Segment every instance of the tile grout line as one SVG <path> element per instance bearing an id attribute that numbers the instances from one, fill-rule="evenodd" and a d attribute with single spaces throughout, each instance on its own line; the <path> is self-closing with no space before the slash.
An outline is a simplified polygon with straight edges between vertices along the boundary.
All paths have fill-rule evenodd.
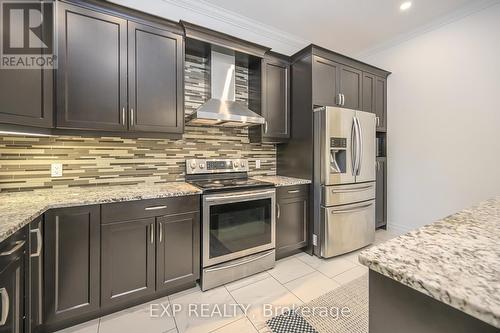
<path id="1" fill-rule="evenodd" d="M 251 324 L 254 328 L 256 332 L 258 332 L 257 328 L 250 319 L 251 318 L 248 318 L 247 314 L 241 306 L 239 302 L 237 302 L 237 301 L 232 294 L 227 288 L 225 284 L 224 287 L 229 294 L 230 296 L 234 301 L 240 308 L 244 315 L 244 319 L 247 319 Z M 236 322 L 237 320 L 236 320 L 232 322 L 228 324 L 228 325 L 230 324 Z M 222 327 L 227 326 L 227 325 L 226 325 L 225 325 Z M 236 288 L 235 290 L 237 290 Z M 241 319 L 237 319 L 239 320 Z"/>

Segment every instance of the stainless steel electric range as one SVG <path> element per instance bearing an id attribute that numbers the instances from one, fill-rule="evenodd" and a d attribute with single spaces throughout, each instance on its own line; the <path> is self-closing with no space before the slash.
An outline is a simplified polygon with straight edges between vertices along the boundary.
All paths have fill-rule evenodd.
<path id="1" fill-rule="evenodd" d="M 248 173 L 248 162 L 243 159 L 208 160 L 202 159 L 191 159 L 186 161 L 186 181 L 202 189 L 202 221 L 201 225 L 202 243 L 202 262 L 201 285 L 203 291 L 274 267 L 275 257 L 275 193 L 274 184 L 249 178 Z"/>

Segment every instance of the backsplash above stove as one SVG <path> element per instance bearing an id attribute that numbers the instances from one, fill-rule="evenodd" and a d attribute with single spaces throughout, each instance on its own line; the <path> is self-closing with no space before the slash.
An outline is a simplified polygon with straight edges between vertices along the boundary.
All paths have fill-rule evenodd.
<path id="1" fill-rule="evenodd" d="M 249 144 L 248 129 L 242 128 L 198 127 L 186 126 L 182 140 L 160 139 L 133 139 L 114 137 L 82 137 L 76 136 L 34 137 L 0 136 L 0 192 L 34 190 L 32 189 L 77 186 L 112 185 L 124 184 L 149 184 L 184 180 L 185 172 L 184 160 L 188 158 L 245 158 L 250 160 L 250 175 L 274 175 L 276 171 L 276 146 L 268 144 Z M 209 97 L 209 68 L 207 60 L 189 55 L 186 60 L 185 114 L 191 113 Z M 245 69 L 236 67 L 236 99 L 247 103 L 248 89 L 248 75 Z M 63 177 L 51 178 L 50 173 L 50 163 L 63 163 Z M 258 158 L 261 162 L 261 169 L 255 169 L 255 162 Z"/>

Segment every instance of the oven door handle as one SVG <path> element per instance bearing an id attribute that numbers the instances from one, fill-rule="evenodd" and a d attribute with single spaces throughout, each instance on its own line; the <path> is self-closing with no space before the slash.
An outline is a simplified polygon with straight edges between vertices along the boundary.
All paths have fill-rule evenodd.
<path id="1" fill-rule="evenodd" d="M 275 253 L 273 252 L 275 251 L 271 251 L 269 252 L 264 254 L 260 256 L 254 257 L 248 260 L 241 261 L 236 263 L 219 267 L 213 268 L 205 269 L 206 272 L 210 272 L 223 270 L 225 269 L 232 268 L 246 264 L 263 258 L 268 256 Z"/>
<path id="2" fill-rule="evenodd" d="M 219 200 L 230 199 L 243 198 L 247 198 L 252 199 L 252 198 L 260 196 L 269 194 L 273 194 L 275 193 L 274 188 L 273 190 L 267 191 L 252 192 L 248 192 L 236 194 L 222 195 L 206 197 L 205 199 L 207 202 L 211 202 Z"/>

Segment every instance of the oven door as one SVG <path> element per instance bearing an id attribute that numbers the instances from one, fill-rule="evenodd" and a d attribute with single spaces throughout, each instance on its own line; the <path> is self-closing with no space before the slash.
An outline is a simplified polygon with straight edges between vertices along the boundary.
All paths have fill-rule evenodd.
<path id="1" fill-rule="evenodd" d="M 261 190 L 243 191 L 205 195 L 203 199 L 203 220 L 202 224 L 203 242 L 202 247 L 203 267 L 207 267 L 224 262 L 274 248 L 275 244 L 275 190 L 271 189 Z"/>

